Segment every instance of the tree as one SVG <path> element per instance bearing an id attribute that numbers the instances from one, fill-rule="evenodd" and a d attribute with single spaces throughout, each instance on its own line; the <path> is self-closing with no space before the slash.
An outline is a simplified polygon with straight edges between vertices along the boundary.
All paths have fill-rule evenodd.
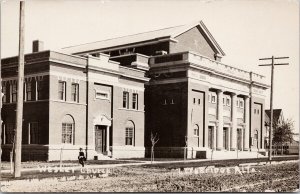
<path id="1" fill-rule="evenodd" d="M 154 148 L 155 144 L 159 141 L 159 138 L 157 136 L 157 132 L 154 137 L 152 131 L 151 133 L 151 138 L 150 136 L 151 140 L 150 138 L 152 144 L 151 149 L 151 164 L 154 160 Z"/>
<path id="2" fill-rule="evenodd" d="M 291 119 L 287 119 L 287 120 L 282 119 L 277 122 L 274 122 L 273 125 L 273 130 L 274 128 L 273 135 L 273 141 L 274 145 L 281 146 L 281 154 L 283 154 L 283 145 L 286 143 L 291 143 L 293 139 L 293 134 L 292 130 L 294 129 L 293 121 Z"/>

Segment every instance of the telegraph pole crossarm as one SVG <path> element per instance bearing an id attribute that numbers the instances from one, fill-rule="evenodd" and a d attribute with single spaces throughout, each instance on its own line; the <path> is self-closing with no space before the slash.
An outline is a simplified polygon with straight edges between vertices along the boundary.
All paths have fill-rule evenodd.
<path id="1" fill-rule="evenodd" d="M 269 131 L 269 147 L 268 160 L 271 161 L 272 159 L 272 142 L 273 120 L 273 95 L 274 77 L 274 67 L 278 65 L 289 65 L 289 63 L 279 63 L 275 64 L 274 61 L 276 59 L 287 59 L 290 57 L 276 57 L 272 56 L 271 58 L 261 58 L 258 60 L 271 60 L 271 64 L 262 64 L 258 66 L 271 66 L 271 83 L 270 100 L 270 114 Z"/>

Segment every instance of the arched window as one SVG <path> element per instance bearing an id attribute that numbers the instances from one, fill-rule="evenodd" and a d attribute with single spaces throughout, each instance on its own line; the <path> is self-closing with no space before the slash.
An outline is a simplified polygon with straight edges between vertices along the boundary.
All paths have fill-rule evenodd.
<path id="1" fill-rule="evenodd" d="M 194 136 L 197 136 L 198 138 L 199 134 L 199 127 L 196 123 L 196 125 L 194 125 Z"/>
<path id="2" fill-rule="evenodd" d="M 70 144 L 74 144 L 74 129 L 75 123 L 73 117 L 69 115 L 65 115 L 64 119 L 63 117 L 62 126 L 62 143 Z"/>
<path id="3" fill-rule="evenodd" d="M 130 145 L 134 146 L 134 132 L 135 134 L 134 123 L 131 121 L 127 121 L 125 131 L 125 145 Z"/>

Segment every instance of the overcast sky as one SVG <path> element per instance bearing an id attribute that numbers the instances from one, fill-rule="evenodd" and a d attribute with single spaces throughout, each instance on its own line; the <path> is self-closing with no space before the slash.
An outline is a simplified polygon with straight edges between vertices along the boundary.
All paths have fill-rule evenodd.
<path id="1" fill-rule="evenodd" d="M 275 70 L 274 101 L 274 108 L 282 108 L 285 118 L 290 118 L 294 120 L 296 129 L 298 132 L 299 108 L 299 1 L 295 0 L 225 0 L 221 1 L 205 0 L 188 0 L 132 1 L 125 1 L 68 0 L 26 0 L 25 15 L 25 43 L 26 53 L 31 52 L 32 40 L 39 39 L 44 41 L 45 49 L 57 50 L 63 47 L 110 38 L 188 23 L 203 20 L 210 31 L 226 54 L 222 61 L 223 63 L 265 75 L 270 84 L 270 67 L 258 67 L 259 58 L 269 57 L 273 55 L 277 57 L 287 56 L 291 59 L 277 62 L 289 62 L 290 66 L 278 66 Z M 7 0 L 2 5 L 2 57 L 16 56 L 18 48 L 18 31 L 19 1 Z M 269 108 L 269 90 L 266 99 L 267 110 Z"/>

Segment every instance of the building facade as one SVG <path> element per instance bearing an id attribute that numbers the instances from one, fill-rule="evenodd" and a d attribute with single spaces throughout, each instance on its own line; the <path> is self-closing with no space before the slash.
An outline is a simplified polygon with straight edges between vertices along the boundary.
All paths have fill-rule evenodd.
<path id="1" fill-rule="evenodd" d="M 77 159 L 79 147 L 85 149 L 89 159 L 102 156 L 127 157 L 144 157 L 145 150 L 144 144 L 144 131 L 144 83 L 148 81 L 144 70 L 122 67 L 118 62 L 110 61 L 108 56 L 104 54 L 97 58 L 90 56 L 84 58 L 51 51 L 33 52 L 25 56 L 24 111 L 22 142 L 22 160 L 72 160 Z M 2 77 L 3 81 L 2 86 L 4 94 L 2 114 L 3 124 L 2 143 L 3 159 L 7 160 L 14 144 L 15 124 L 17 65 L 18 57 L 3 59 Z"/>
<path id="2" fill-rule="evenodd" d="M 74 157 L 78 153 L 73 151 L 81 147 L 85 147 L 89 157 L 107 155 L 117 158 L 141 157 L 148 156 L 151 145 L 150 137 L 151 133 L 159 135 L 159 140 L 155 148 L 156 157 L 181 157 L 185 155 L 190 158 L 209 158 L 214 151 L 214 157 L 223 156 L 225 152 L 228 157 L 237 150 L 247 153 L 264 153 L 264 104 L 266 85 L 264 76 L 221 63 L 221 59 L 225 54 L 202 21 L 192 24 L 174 27 L 81 45 L 64 48 L 61 53 L 49 51 L 44 51 L 31 54 L 26 57 L 25 73 L 30 80 L 34 80 L 31 95 L 39 99 L 39 79 L 45 80 L 43 87 L 47 92 L 43 93 L 45 99 L 28 102 L 25 97 L 24 108 L 24 119 L 23 136 L 38 128 L 41 135 L 40 139 L 36 146 L 42 149 L 47 149 L 45 159 L 52 160 L 59 159 L 60 155 Z M 13 58 L 16 66 L 11 65 L 10 59 L 3 59 L 3 70 L 4 84 L 7 90 L 5 97 L 11 96 L 10 103 L 4 104 L 3 118 L 6 131 L 11 131 L 14 115 L 14 106 L 15 86 L 10 86 L 17 74 L 5 69 L 16 68 L 17 58 Z M 26 119 L 26 114 L 30 118 L 34 116 L 43 118 L 38 125 Z M 4 148 L 10 149 L 11 145 L 5 143 Z M 31 147 L 24 142 L 23 149 Z M 31 130 L 26 133 L 26 127 Z"/>

